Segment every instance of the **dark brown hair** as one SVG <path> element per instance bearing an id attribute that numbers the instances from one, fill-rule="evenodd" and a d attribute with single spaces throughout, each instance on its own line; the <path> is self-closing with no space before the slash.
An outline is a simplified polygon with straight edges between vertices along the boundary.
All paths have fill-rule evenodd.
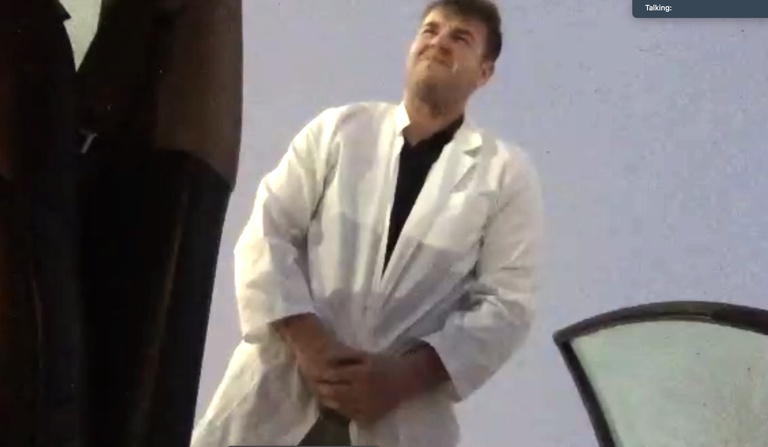
<path id="1" fill-rule="evenodd" d="M 423 14 L 422 19 L 429 15 L 434 9 L 444 9 L 455 13 L 461 17 L 476 20 L 485 25 L 487 32 L 487 38 L 485 44 L 485 59 L 495 62 L 500 55 L 502 48 L 502 41 L 501 20 L 500 13 L 496 4 L 490 0 L 433 0 L 426 7 Z"/>

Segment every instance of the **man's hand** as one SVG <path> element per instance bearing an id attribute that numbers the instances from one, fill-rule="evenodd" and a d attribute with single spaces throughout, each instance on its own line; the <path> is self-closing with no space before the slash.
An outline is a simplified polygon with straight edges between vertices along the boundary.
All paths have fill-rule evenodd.
<path id="1" fill-rule="evenodd" d="M 321 349 L 301 351 L 296 351 L 297 366 L 301 375 L 322 405 L 332 408 L 323 398 L 322 390 L 329 386 L 350 386 L 349 381 L 341 380 L 335 381 L 327 379 L 336 368 L 361 364 L 367 353 L 354 349 L 336 341 L 332 341 Z M 349 415 L 341 413 L 348 417 Z"/>
<path id="2" fill-rule="evenodd" d="M 375 354 L 365 354 L 354 363 L 350 362 L 348 357 L 330 357 L 333 367 L 326 372 L 318 383 L 317 393 L 322 404 L 363 425 L 368 425 L 376 422 L 396 408 L 405 400 L 408 387 L 406 363 L 399 357 L 393 357 Z"/>
<path id="3" fill-rule="evenodd" d="M 360 364 L 368 354 L 362 351 L 351 348 L 338 341 L 331 333 L 327 331 L 317 316 L 310 314 L 303 314 L 290 317 L 274 323 L 275 330 L 279 333 L 289 346 L 295 355 L 299 372 L 315 395 L 320 399 L 321 404 L 326 405 L 321 396 L 318 386 L 339 385 L 347 385 L 350 383 L 341 381 L 337 382 L 329 381 L 325 378 L 330 370 L 342 366 Z"/>
<path id="4" fill-rule="evenodd" d="M 374 423 L 395 409 L 405 401 L 432 391 L 451 380 L 436 352 L 427 343 L 421 343 L 402 356 L 388 356 L 377 354 L 365 354 L 356 364 L 340 365 L 337 357 L 335 365 L 319 382 L 317 391 L 321 401 L 327 406 L 357 422 L 366 425 Z"/>
<path id="5" fill-rule="evenodd" d="M 364 352 L 342 344 L 326 329 L 315 315 L 307 314 L 287 318 L 275 324 L 275 328 L 291 348 L 296 357 L 299 371 L 322 406 L 332 409 L 352 420 L 367 425 L 376 422 L 400 405 L 404 401 L 432 390 L 450 380 L 438 356 L 428 344 L 421 344 L 403 356 L 389 356 Z"/>

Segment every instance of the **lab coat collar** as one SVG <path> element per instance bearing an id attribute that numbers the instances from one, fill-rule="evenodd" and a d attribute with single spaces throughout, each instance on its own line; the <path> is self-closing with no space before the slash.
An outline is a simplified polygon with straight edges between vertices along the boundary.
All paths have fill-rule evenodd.
<path id="1" fill-rule="evenodd" d="M 482 144 L 482 136 L 480 132 L 474 125 L 470 119 L 465 117 L 463 124 L 457 131 L 453 139 L 451 144 L 462 151 L 470 151 L 479 148 Z M 398 134 L 401 135 L 404 129 L 410 124 L 410 120 L 404 102 L 401 102 L 396 111 L 395 121 Z"/>

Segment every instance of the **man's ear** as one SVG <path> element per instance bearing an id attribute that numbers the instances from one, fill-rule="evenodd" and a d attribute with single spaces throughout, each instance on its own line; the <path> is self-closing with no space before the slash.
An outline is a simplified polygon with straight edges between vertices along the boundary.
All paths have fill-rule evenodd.
<path id="1" fill-rule="evenodd" d="M 479 87 L 486 85 L 490 80 L 493 76 L 495 72 L 495 62 L 491 61 L 484 61 L 481 66 L 481 75 L 479 84 L 478 88 Z"/>

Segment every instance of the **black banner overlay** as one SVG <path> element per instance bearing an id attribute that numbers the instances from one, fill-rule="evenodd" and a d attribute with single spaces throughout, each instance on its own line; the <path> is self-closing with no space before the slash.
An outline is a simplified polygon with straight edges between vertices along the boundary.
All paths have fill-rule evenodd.
<path id="1" fill-rule="evenodd" d="M 634 18 L 768 18 L 768 1 L 762 0 L 672 0 L 654 1 L 632 0 L 632 10 Z"/>

